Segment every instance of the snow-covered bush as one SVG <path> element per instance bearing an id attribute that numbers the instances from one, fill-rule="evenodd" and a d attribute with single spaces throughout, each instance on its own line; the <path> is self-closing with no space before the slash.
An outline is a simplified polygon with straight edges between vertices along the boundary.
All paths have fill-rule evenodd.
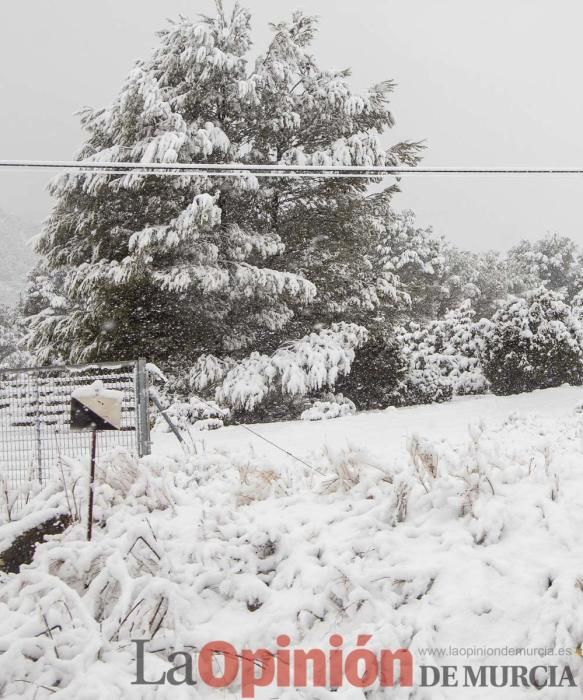
<path id="1" fill-rule="evenodd" d="M 457 309 L 449 312 L 444 317 L 442 326 L 444 337 L 443 343 L 449 353 L 455 357 L 455 365 L 451 374 L 454 394 L 461 395 L 485 393 L 489 388 L 481 366 L 481 356 L 484 343 L 484 335 L 489 327 L 488 319 L 475 320 L 475 315 L 470 302 L 466 302 Z"/>
<path id="2" fill-rule="evenodd" d="M 565 303 L 563 295 L 542 287 L 522 299 L 513 299 L 504 304 L 495 314 L 485 340 L 483 355 L 483 368 L 493 392 L 502 395 L 558 386 L 564 383 L 579 384 L 583 383 L 583 328 L 570 307 Z"/>
<path id="3" fill-rule="evenodd" d="M 433 355 L 426 356 L 418 353 L 412 360 L 399 387 L 397 403 L 403 405 L 414 405 L 445 402 L 450 400 L 453 395 L 453 386 L 447 375 L 448 362 L 444 368 L 440 358 Z"/>
<path id="4" fill-rule="evenodd" d="M 457 309 L 448 311 L 443 318 L 431 322 L 423 326 L 411 322 L 408 327 L 399 329 L 398 337 L 407 366 L 399 392 L 401 401 L 406 404 L 414 404 L 448 400 L 454 394 L 474 394 L 487 392 L 488 385 L 481 368 L 480 358 L 486 321 L 479 323 L 474 322 L 474 313 L 470 302 L 466 301 Z"/>
<path id="5" fill-rule="evenodd" d="M 336 385 L 336 390 L 351 399 L 359 410 L 381 409 L 394 404 L 397 400 L 397 389 L 405 370 L 405 362 L 400 346 L 393 336 L 381 333 L 372 334 L 367 341 L 357 352 L 349 374 L 341 379 Z"/>
<path id="6" fill-rule="evenodd" d="M 350 415 L 356 412 L 356 408 L 353 402 L 341 394 L 326 394 L 319 400 L 315 401 L 310 408 L 305 410 L 301 415 L 301 420 L 312 421 L 324 420 Z"/>
<path id="7" fill-rule="evenodd" d="M 392 471 L 377 457 L 365 449 L 356 445 L 348 445 L 342 448 L 333 448 L 328 445 L 324 445 L 318 460 L 326 474 L 319 488 L 321 494 L 351 493 L 355 496 L 362 496 L 369 497 L 379 488 L 386 487 L 386 491 L 391 492 L 393 486 L 394 476 Z"/>
<path id="8" fill-rule="evenodd" d="M 223 426 L 230 413 L 229 408 L 222 408 L 212 400 L 204 401 L 194 396 L 188 401 L 174 401 L 164 412 L 179 429 L 187 431 L 191 428 L 197 430 L 213 430 Z M 157 414 L 153 430 L 159 432 L 169 432 L 170 428 L 164 417 Z"/>

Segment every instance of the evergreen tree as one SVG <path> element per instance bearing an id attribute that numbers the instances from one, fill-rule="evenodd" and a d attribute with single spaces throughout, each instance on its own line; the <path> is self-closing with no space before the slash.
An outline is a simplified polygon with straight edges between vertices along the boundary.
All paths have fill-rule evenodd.
<path id="1" fill-rule="evenodd" d="M 447 310 L 457 308 L 467 300 L 471 300 L 472 307 L 478 317 L 491 317 L 498 306 L 508 296 L 508 280 L 507 263 L 504 257 L 496 251 L 474 252 L 459 249 L 449 243 L 444 250 L 445 261 L 441 287 L 442 291 L 441 302 L 436 316 L 443 316 Z"/>
<path id="2" fill-rule="evenodd" d="M 579 322 L 583 322 L 583 290 L 577 292 L 571 301 L 571 307 L 574 315 Z"/>
<path id="3" fill-rule="evenodd" d="M 542 287 L 524 298 L 508 300 L 494 315 L 489 331 L 485 336 L 483 355 L 483 369 L 494 393 L 504 395 L 558 386 L 563 383 L 580 384 L 583 380 L 583 329 L 573 311 L 564 301 L 564 295 Z"/>
<path id="4" fill-rule="evenodd" d="M 58 348 L 59 340 L 51 333 L 47 333 L 48 329 L 52 330 L 56 325 L 68 312 L 68 302 L 65 296 L 64 287 L 65 272 L 61 269 L 51 270 L 44 260 L 40 260 L 29 275 L 23 301 L 19 308 L 28 332 L 27 338 L 23 339 L 23 343 L 27 339 L 29 348 L 35 364 L 42 365 L 53 363 L 63 364 L 64 360 Z M 37 344 L 37 338 L 43 340 Z"/>
<path id="5" fill-rule="evenodd" d="M 60 355 L 68 361 L 127 358 L 142 355 L 167 367 L 187 367 L 203 355 L 211 373 L 214 366 L 239 362 L 253 351 L 270 354 L 286 340 L 308 335 L 317 325 L 347 320 L 362 323 L 391 307 L 398 295 L 393 272 L 378 273 L 371 261 L 378 245 L 378 232 L 371 224 L 364 181 L 352 179 L 268 179 L 259 184 L 255 178 L 164 177 L 140 174 L 77 173 L 60 176 L 50 187 L 57 202 L 37 245 L 51 277 L 57 278 L 66 303 L 46 307 L 31 317 L 29 346 L 46 359 Z M 381 134 L 394 124 L 387 100 L 393 84 L 385 82 L 358 96 L 348 88 L 348 71 L 321 70 L 308 50 L 316 29 L 315 20 L 296 12 L 290 22 L 273 25 L 274 36 L 266 52 L 250 67 L 247 56 L 251 45 L 249 12 L 236 5 L 229 17 L 217 1 L 217 16 L 195 23 L 182 18 L 160 34 L 160 45 L 148 60 L 137 63 L 110 108 L 83 111 L 82 124 L 89 136 L 78 157 L 86 161 L 212 163 L 224 162 L 375 165 L 417 162 L 418 145 L 406 143 L 387 149 L 381 145 Z"/>
<path id="6" fill-rule="evenodd" d="M 523 294 L 536 288 L 543 284 L 547 289 L 566 293 L 569 299 L 578 290 L 579 286 L 581 263 L 581 254 L 576 244 L 570 238 L 553 233 L 535 242 L 524 240 L 509 250 L 508 257 L 509 274 L 512 280 L 511 292 L 517 294 Z"/>
<path id="7" fill-rule="evenodd" d="M 407 305 L 393 308 L 394 313 L 405 310 L 406 315 L 418 320 L 424 320 L 436 317 L 443 294 L 443 279 L 446 273 L 446 263 L 445 246 L 443 239 L 434 235 L 431 228 L 422 228 L 416 225 L 414 212 L 408 210 L 396 212 L 391 205 L 390 197 L 383 194 L 373 198 L 372 206 L 381 234 L 377 254 L 377 263 L 385 273 L 391 273 L 395 276 L 397 291 L 406 298 Z"/>
<path id="8" fill-rule="evenodd" d="M 0 363 L 4 363 L 7 357 L 13 353 L 16 349 L 18 340 L 18 336 L 15 327 L 14 311 L 5 306 L 0 306 Z"/>
<path id="9" fill-rule="evenodd" d="M 21 343 L 23 339 L 24 333 L 20 316 L 17 309 L 5 306 L 0 306 L 0 368 L 7 368 L 26 367 L 32 365 L 32 359 L 29 354 L 23 351 L 21 347 Z"/>

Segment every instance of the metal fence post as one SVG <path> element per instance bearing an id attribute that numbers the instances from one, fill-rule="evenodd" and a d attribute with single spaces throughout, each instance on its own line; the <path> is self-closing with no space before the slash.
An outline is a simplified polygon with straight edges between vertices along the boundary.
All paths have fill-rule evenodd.
<path id="1" fill-rule="evenodd" d="M 40 398 L 40 374 L 35 373 L 31 375 L 34 377 L 35 397 L 36 410 L 35 415 L 35 426 L 36 440 L 37 456 L 38 478 L 40 484 L 43 485 L 43 461 L 42 448 L 41 425 Z M 29 382 L 30 380 L 30 375 L 29 376 Z"/>
<path id="2" fill-rule="evenodd" d="M 138 452 L 140 457 L 151 454 L 150 424 L 149 426 L 149 384 L 145 358 L 139 358 L 136 367 L 136 404 L 138 432 Z"/>

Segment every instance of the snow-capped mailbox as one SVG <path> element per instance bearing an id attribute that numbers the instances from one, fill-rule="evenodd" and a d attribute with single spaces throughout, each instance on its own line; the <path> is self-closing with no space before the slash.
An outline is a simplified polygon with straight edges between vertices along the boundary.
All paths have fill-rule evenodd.
<path id="1" fill-rule="evenodd" d="M 105 388 L 102 380 L 98 380 L 89 386 L 80 388 L 72 392 L 71 399 L 71 413 L 70 426 L 71 430 L 89 431 L 91 435 L 91 445 L 87 527 L 87 539 L 92 540 L 93 505 L 94 497 L 93 489 L 95 477 L 97 432 L 105 430 L 121 430 L 121 422 L 122 392 Z"/>
<path id="2" fill-rule="evenodd" d="M 92 431 L 121 430 L 121 422 L 122 392 L 105 388 L 102 381 L 98 380 L 89 386 L 80 388 L 74 391 L 71 396 L 71 413 L 70 426 L 72 430 Z"/>

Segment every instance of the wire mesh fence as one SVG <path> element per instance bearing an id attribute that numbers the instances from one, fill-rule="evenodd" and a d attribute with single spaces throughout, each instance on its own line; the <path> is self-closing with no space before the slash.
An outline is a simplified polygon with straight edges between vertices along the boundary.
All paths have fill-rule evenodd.
<path id="1" fill-rule="evenodd" d="M 139 457 L 149 452 L 148 386 L 144 360 L 114 364 L 96 364 L 80 366 L 17 369 L 0 369 L 0 476 L 7 491 L 17 492 L 23 483 L 34 480 L 44 485 L 57 477 L 60 459 L 85 459 L 89 453 L 90 433 L 70 430 L 70 410 L 71 394 L 74 390 L 101 380 L 106 388 L 119 390 L 123 394 L 121 431 L 103 431 L 98 440 L 98 456 L 119 445 Z"/>

